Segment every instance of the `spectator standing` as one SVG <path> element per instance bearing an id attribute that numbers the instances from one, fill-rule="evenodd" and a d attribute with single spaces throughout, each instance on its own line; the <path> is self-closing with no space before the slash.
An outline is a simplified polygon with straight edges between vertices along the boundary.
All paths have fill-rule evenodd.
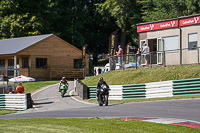
<path id="1" fill-rule="evenodd" d="M 19 94 L 23 94 L 24 92 L 24 87 L 22 86 L 22 82 L 19 82 L 18 86 L 16 88 L 16 93 Z"/>
<path id="2" fill-rule="evenodd" d="M 146 66 L 150 65 L 149 64 L 149 50 L 150 52 L 149 48 L 146 43 L 144 44 L 143 53 L 145 57 L 146 62 Z"/>
<path id="3" fill-rule="evenodd" d="M 101 74 L 102 71 L 100 67 L 98 69 L 98 74 Z"/>
<path id="4" fill-rule="evenodd" d="M 123 48 L 122 50 L 121 45 L 118 45 L 118 49 L 119 49 L 117 53 L 118 58 L 118 62 L 120 66 L 120 70 L 122 66 L 123 52 Z"/>

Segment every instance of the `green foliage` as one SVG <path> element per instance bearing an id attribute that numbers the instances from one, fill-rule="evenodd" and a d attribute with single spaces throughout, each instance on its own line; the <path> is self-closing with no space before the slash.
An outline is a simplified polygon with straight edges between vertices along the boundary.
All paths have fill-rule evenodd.
<path id="1" fill-rule="evenodd" d="M 177 17 L 190 15 L 199 13 L 200 5 L 200 4 L 199 0 L 169 0 L 165 1 L 161 0 L 143 0 L 140 2 L 143 7 L 142 6 L 141 10 L 143 13 L 143 18 L 145 22 L 154 21 L 160 20 L 173 18 Z"/>

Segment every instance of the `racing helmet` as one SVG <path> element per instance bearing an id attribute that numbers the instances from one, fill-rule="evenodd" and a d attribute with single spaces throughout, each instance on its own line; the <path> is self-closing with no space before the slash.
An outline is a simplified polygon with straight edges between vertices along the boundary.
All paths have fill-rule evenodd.
<path id="1" fill-rule="evenodd" d="M 99 81 L 102 82 L 104 81 L 102 76 L 101 78 L 100 76 Z"/>
<path id="2" fill-rule="evenodd" d="M 62 80 L 65 80 L 65 77 L 62 77 Z"/>

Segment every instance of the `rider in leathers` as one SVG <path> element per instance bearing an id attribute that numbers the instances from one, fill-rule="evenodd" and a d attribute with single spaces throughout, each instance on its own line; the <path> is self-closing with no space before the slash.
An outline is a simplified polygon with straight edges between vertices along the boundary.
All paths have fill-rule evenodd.
<path id="1" fill-rule="evenodd" d="M 99 97 L 98 96 L 100 92 L 101 86 L 103 84 L 105 84 L 108 89 L 109 90 L 110 90 L 108 85 L 107 84 L 103 79 L 103 77 L 100 77 L 98 83 L 97 82 L 96 92 L 96 96 L 99 101 Z"/>
<path id="2" fill-rule="evenodd" d="M 60 88 L 63 83 L 67 86 L 68 84 L 66 79 L 64 78 L 66 77 L 62 77 L 62 78 L 60 82 L 59 89 L 59 93 L 61 91 Z"/>

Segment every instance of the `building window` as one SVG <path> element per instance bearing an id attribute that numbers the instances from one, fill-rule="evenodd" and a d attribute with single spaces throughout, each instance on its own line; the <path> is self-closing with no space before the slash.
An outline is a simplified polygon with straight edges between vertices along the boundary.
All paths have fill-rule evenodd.
<path id="1" fill-rule="evenodd" d="M 22 58 L 22 68 L 28 68 L 29 66 L 29 59 L 27 58 Z"/>
<path id="2" fill-rule="evenodd" d="M 8 66 L 14 66 L 14 59 L 8 59 Z M 17 59 L 17 64 L 19 64 L 19 59 Z"/>
<path id="3" fill-rule="evenodd" d="M 198 39 L 197 35 L 199 34 L 196 33 L 192 33 L 194 34 L 188 34 L 188 48 L 189 50 L 196 49 L 198 46 Z"/>
<path id="4" fill-rule="evenodd" d="M 83 63 L 82 65 L 83 61 L 82 59 L 74 59 L 74 68 L 83 68 Z"/>
<path id="5" fill-rule="evenodd" d="M 5 59 L 0 59 L 0 67 L 5 67 Z"/>
<path id="6" fill-rule="evenodd" d="M 36 58 L 36 68 L 47 68 L 47 58 Z"/>
<path id="7" fill-rule="evenodd" d="M 178 50 L 179 48 L 178 49 L 179 43 L 179 37 L 177 36 L 171 36 L 169 37 L 165 37 L 163 38 L 163 42 L 164 50 L 167 51 L 174 50 Z"/>

